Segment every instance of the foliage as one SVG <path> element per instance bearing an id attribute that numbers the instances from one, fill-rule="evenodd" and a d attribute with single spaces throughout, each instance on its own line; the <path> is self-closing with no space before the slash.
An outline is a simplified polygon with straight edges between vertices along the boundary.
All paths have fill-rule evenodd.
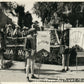
<path id="1" fill-rule="evenodd" d="M 17 13 L 18 17 L 18 24 L 22 29 L 23 25 L 23 19 L 25 14 L 24 11 L 24 7 L 22 6 L 17 5 L 17 9 L 16 7 L 15 12 Z"/>
<path id="2" fill-rule="evenodd" d="M 1 2 L 0 5 L 1 3 L 1 8 L 2 6 L 3 10 L 7 11 L 8 9 L 12 15 L 13 14 L 12 11 L 15 10 L 16 6 L 17 8 L 17 4 L 14 2 Z"/>
<path id="3" fill-rule="evenodd" d="M 13 11 L 15 10 L 16 4 L 12 2 L 0 2 L 0 27 L 3 27 L 4 28 L 6 24 L 10 24 L 14 25 L 14 23 L 13 23 L 11 18 L 6 14 L 10 14 L 9 13 L 14 16 L 15 16 L 14 12 Z"/>
<path id="4" fill-rule="evenodd" d="M 17 13 L 18 17 L 18 25 L 22 28 L 25 26 L 29 28 L 31 27 L 32 23 L 32 17 L 30 13 L 29 12 L 28 10 L 25 14 L 25 10 L 24 12 L 25 9 L 24 6 L 20 5 L 17 5 L 17 9 L 16 7 L 15 12 Z"/>
<path id="5" fill-rule="evenodd" d="M 59 17 L 60 19 L 58 20 L 66 22 L 67 18 L 68 19 L 70 23 L 71 23 L 73 27 L 75 27 L 77 23 L 77 19 L 79 22 L 78 21 L 79 26 L 81 24 L 84 26 L 83 22 L 84 23 L 84 9 L 83 11 L 84 7 L 84 3 L 82 2 L 38 2 L 34 4 L 34 13 L 37 15 L 39 16 L 37 17 L 41 17 L 43 23 L 45 23 L 45 19 L 49 22 L 50 21 L 52 16 L 53 16 L 54 13 L 57 13 L 57 17 L 55 18 Z M 56 20 L 58 19 L 52 18 L 55 20 Z M 81 21 L 82 19 L 83 21 Z"/>
<path id="6" fill-rule="evenodd" d="M 17 17 L 18 18 L 18 23 L 17 23 L 22 28 L 23 26 L 30 27 L 32 25 L 32 17 L 31 14 L 27 12 L 25 13 L 24 9 L 25 10 L 25 9 L 23 5 L 19 5 L 19 4 L 17 4 L 16 2 L 1 2 L 0 4 L 2 5 L 0 7 L 3 10 L 3 14 L 2 15 L 4 15 L 4 16 L 1 16 L 3 20 L 4 19 L 5 22 L 4 22 L 4 26 L 7 23 L 8 24 L 10 23 L 10 24 L 13 24 L 12 19 L 13 19 L 13 17 Z M 10 22 L 8 20 L 10 18 L 10 15 L 8 16 L 8 14 L 11 14 L 12 15 L 12 19 L 10 20 Z M 2 20 L 1 22 L 3 22 Z M 4 16 L 5 16 L 5 17 Z M 30 17 L 31 17 L 31 18 Z M 29 22 L 30 22 L 30 23 Z"/>
<path id="7" fill-rule="evenodd" d="M 83 52 L 84 50 L 84 49 L 79 46 L 80 45 L 76 45 L 71 48 L 77 49 L 75 50 L 78 52 Z"/>
<path id="8" fill-rule="evenodd" d="M 34 13 L 37 13 L 35 14 L 39 16 L 37 17 L 41 17 L 43 24 L 45 21 L 46 18 L 48 22 L 50 21 L 52 14 L 53 16 L 54 11 L 56 11 L 57 7 L 57 3 L 55 2 L 50 3 L 52 2 L 36 2 L 38 3 L 34 4 Z"/>

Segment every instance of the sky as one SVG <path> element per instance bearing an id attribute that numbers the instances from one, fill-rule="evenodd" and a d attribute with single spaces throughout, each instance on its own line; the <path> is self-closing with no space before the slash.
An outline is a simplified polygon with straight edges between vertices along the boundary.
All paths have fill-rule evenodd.
<path id="1" fill-rule="evenodd" d="M 23 0 L 25 1 L 20 0 L 16 0 L 14 1 L 21 5 L 25 5 L 25 11 L 28 11 L 26 10 L 32 11 L 32 8 L 35 2 L 34 0 L 30 1 L 31 0 Z"/>

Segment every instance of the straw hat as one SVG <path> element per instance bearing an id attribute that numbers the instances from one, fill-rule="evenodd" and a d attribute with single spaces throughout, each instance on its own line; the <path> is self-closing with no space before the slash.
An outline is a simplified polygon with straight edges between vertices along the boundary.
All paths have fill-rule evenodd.
<path id="1" fill-rule="evenodd" d="M 29 28 L 24 26 L 23 29 L 24 30 L 28 29 Z"/>
<path id="2" fill-rule="evenodd" d="M 19 25 L 15 25 L 15 28 L 20 29 L 20 26 Z"/>
<path id="3" fill-rule="evenodd" d="M 34 24 L 38 24 L 40 22 L 36 21 L 34 22 L 32 23 Z"/>
<path id="4" fill-rule="evenodd" d="M 8 27 L 12 27 L 12 25 L 10 24 L 8 24 Z"/>

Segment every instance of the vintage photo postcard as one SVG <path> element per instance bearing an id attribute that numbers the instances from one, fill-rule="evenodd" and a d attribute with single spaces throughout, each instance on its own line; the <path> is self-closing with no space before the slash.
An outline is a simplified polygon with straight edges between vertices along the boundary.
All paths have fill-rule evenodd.
<path id="1" fill-rule="evenodd" d="M 2 0 L 1 2 L 0 0 L 0 84 L 3 84 L 3 82 L 8 83 L 12 82 L 13 83 L 17 82 L 20 83 L 38 83 L 36 82 L 42 83 L 40 82 L 47 83 L 72 83 L 77 82 L 79 83 L 84 82 L 84 2 L 82 1 L 55 1 L 41 1 L 31 0 L 33 1 L 28 0 L 24 0 L 6 1 Z"/>

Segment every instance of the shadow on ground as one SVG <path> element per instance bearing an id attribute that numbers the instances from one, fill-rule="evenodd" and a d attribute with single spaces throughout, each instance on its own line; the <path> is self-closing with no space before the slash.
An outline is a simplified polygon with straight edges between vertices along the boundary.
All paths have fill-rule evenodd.
<path id="1" fill-rule="evenodd" d="M 54 70 L 44 69 L 40 69 L 40 72 L 39 69 L 35 69 L 35 74 L 46 75 L 54 75 L 63 73 L 59 70 Z"/>

